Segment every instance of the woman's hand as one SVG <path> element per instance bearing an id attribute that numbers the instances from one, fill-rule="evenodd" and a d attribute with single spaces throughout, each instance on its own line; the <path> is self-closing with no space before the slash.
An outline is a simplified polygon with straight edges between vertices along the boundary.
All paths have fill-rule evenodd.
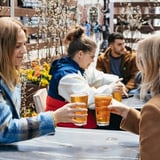
<path id="1" fill-rule="evenodd" d="M 110 112 L 121 116 L 124 118 L 126 118 L 128 114 L 129 110 L 129 107 L 128 107 L 122 103 L 114 99 L 112 99 L 112 103 L 113 104 L 109 105 L 109 109 L 112 111 Z"/>
<path id="2" fill-rule="evenodd" d="M 53 123 L 57 123 L 56 124 L 61 122 L 65 123 L 72 122 L 70 123 L 74 123 L 77 122 L 73 119 L 80 117 L 85 117 L 87 116 L 87 109 L 83 108 L 74 108 L 77 106 L 84 106 L 85 104 L 86 103 L 81 103 L 77 102 L 75 103 L 69 103 L 60 108 L 53 112 L 54 121 L 56 121 Z M 83 112 L 83 113 L 83 114 L 76 114 L 76 112 Z M 85 115 L 84 112 L 86 112 L 86 113 Z"/>
<path id="3" fill-rule="evenodd" d="M 125 86 L 121 81 L 124 79 L 122 78 L 119 79 L 119 80 L 114 83 L 112 83 L 112 92 L 118 91 L 122 93 L 122 95 L 126 95 L 124 96 L 128 97 L 128 95 L 126 91 L 127 90 Z"/>

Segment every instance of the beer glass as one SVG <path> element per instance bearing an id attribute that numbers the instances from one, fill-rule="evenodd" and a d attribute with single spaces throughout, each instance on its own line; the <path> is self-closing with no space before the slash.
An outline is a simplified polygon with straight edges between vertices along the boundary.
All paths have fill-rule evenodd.
<path id="1" fill-rule="evenodd" d="M 112 94 L 113 98 L 120 102 L 122 101 L 122 91 L 114 91 Z"/>
<path id="2" fill-rule="evenodd" d="M 97 125 L 100 126 L 107 126 L 109 125 L 110 117 L 110 109 L 109 111 L 108 106 L 111 102 L 112 100 L 112 95 L 104 94 L 97 94 L 99 95 L 95 95 L 95 105 L 96 117 Z"/>
<path id="3" fill-rule="evenodd" d="M 76 106 L 76 108 L 84 108 L 88 109 L 88 94 L 86 93 L 74 93 L 76 94 L 72 94 L 70 95 L 71 101 L 72 102 L 82 102 L 86 104 L 81 106 Z M 83 126 L 87 124 L 87 116 L 83 117 L 75 117 L 74 119 L 77 123 L 74 124 L 78 126 Z M 87 114 L 87 111 L 82 111 L 80 112 L 76 112 L 76 114 Z"/>

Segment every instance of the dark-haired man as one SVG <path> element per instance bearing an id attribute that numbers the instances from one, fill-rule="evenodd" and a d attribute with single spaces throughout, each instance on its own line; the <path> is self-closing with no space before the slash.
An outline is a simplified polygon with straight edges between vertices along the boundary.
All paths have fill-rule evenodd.
<path id="1" fill-rule="evenodd" d="M 108 38 L 108 47 L 105 52 L 100 55 L 97 60 L 96 68 L 99 70 L 104 72 L 105 73 L 109 73 L 117 75 L 121 78 L 123 78 L 123 81 L 121 81 L 125 84 L 127 92 L 131 90 L 135 87 L 135 75 L 137 74 L 138 70 L 137 66 L 136 65 L 136 54 L 130 48 L 125 46 L 125 40 L 122 34 L 121 33 L 113 32 L 115 33 L 111 33 Z"/>

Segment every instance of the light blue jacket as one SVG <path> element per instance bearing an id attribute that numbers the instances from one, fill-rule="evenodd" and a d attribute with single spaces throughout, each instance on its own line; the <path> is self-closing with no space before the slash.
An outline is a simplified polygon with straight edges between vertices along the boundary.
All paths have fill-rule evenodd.
<path id="1" fill-rule="evenodd" d="M 51 112 L 43 112 L 39 114 L 39 115 L 35 117 L 25 118 L 20 118 L 19 111 L 20 111 L 21 97 L 21 86 L 19 83 L 13 91 L 10 91 L 9 89 L 1 78 L 0 79 L 0 143 L 11 143 L 13 142 L 25 140 L 44 135 L 51 133 L 55 133 L 55 129 L 52 114 Z"/>

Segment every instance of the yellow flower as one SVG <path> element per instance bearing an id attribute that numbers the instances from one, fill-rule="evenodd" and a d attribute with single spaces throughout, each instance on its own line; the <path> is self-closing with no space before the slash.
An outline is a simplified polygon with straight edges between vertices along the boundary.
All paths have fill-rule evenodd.
<path id="1" fill-rule="evenodd" d="M 50 81 L 52 76 L 50 75 L 49 74 L 50 68 L 50 64 L 49 64 L 46 62 L 45 62 L 41 65 L 40 66 L 36 60 L 34 61 L 33 61 L 30 69 L 22 69 L 20 70 L 21 74 L 24 77 L 25 76 L 27 80 L 38 85 L 43 86 L 43 87 L 48 86 L 49 82 Z"/>
<path id="2" fill-rule="evenodd" d="M 40 82 L 41 86 L 47 86 L 49 83 L 47 79 L 43 78 L 42 78 Z"/>

